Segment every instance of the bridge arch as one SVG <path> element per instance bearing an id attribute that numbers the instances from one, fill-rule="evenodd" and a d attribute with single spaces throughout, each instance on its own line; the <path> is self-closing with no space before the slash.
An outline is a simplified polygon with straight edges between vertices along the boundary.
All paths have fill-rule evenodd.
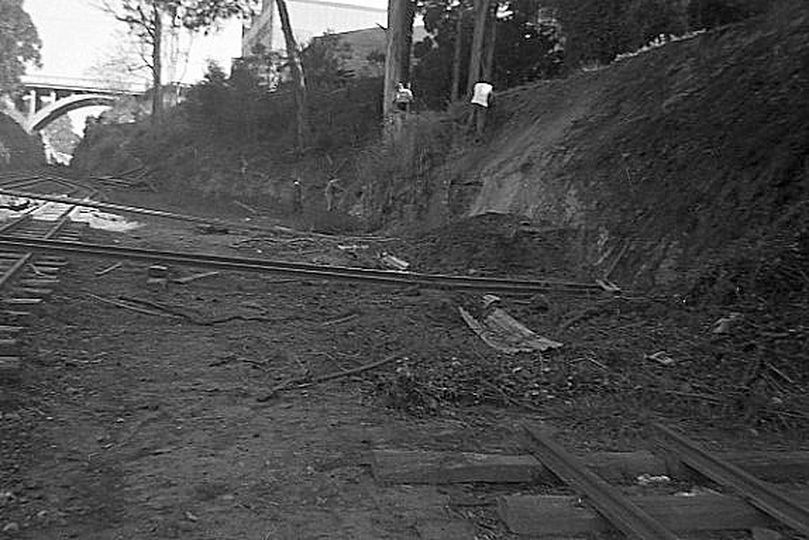
<path id="1" fill-rule="evenodd" d="M 90 106 L 105 105 L 112 106 L 120 96 L 116 96 L 91 93 L 86 94 L 74 94 L 49 104 L 38 111 L 29 119 L 26 128 L 30 134 L 41 129 L 48 123 L 56 118 L 73 110 Z"/>

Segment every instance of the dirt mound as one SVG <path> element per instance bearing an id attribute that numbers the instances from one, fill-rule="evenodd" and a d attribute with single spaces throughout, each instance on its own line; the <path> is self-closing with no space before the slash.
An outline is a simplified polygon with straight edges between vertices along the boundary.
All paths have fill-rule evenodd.
<path id="1" fill-rule="evenodd" d="M 41 142 L 38 138 L 28 135 L 23 128 L 10 117 L 0 112 L 0 170 L 7 169 L 15 169 L 40 166 L 45 164 L 45 157 Z"/>
<path id="2" fill-rule="evenodd" d="M 416 238 L 408 254 L 412 262 L 422 271 L 472 274 L 553 276 L 558 277 L 570 277 L 570 268 L 574 267 L 567 247 L 571 230 L 536 227 L 528 220 L 519 216 L 490 213 L 460 220 L 449 225 L 435 229 Z"/>

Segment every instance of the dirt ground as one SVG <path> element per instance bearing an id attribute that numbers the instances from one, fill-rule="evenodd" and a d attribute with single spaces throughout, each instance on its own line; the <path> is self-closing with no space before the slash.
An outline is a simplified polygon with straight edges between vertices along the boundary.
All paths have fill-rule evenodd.
<path id="1" fill-rule="evenodd" d="M 283 276 L 225 272 L 188 283 L 148 284 L 146 265 L 129 262 L 102 275 L 115 261 L 72 258 L 57 289 L 27 330 L 22 381 L 1 387 L 0 537 L 34 539 L 228 538 L 273 539 L 513 539 L 496 518 L 494 501 L 501 494 L 541 492 L 545 487 L 526 485 L 508 488 L 382 485 L 371 475 L 370 452 L 373 448 L 451 450 L 502 453 L 523 453 L 520 423 L 546 423 L 558 430 L 558 438 L 572 450 L 649 448 L 647 421 L 662 418 L 720 449 L 805 448 L 805 431 L 785 414 L 768 415 L 755 408 L 745 420 L 724 401 L 720 406 L 665 394 L 708 392 L 693 381 L 702 358 L 695 351 L 716 313 L 691 313 L 648 298 L 570 298 L 552 294 L 503 300 L 506 307 L 538 333 L 564 341 L 563 353 L 502 355 L 485 346 L 463 323 L 456 308 L 471 298 L 446 292 L 304 280 Z M 163 249 L 371 266 L 383 249 L 412 255 L 418 269 L 467 271 L 438 232 L 415 241 L 284 235 L 259 237 L 236 231 L 210 235 L 189 224 L 153 220 L 126 234 L 86 230 L 86 241 Z M 364 375 L 282 392 L 268 401 L 258 401 L 272 387 L 291 378 L 353 368 L 394 355 L 394 362 Z M 496 251 L 497 270 L 508 274 L 510 256 L 521 274 L 530 242 L 524 239 L 514 254 Z M 643 357 L 664 347 L 678 362 L 670 368 Z M 154 197 L 129 193 L 117 200 L 155 205 Z M 170 267 L 171 277 L 190 276 L 205 269 Z M 794 391 L 780 397 L 786 407 L 802 404 Z M 548 263 L 556 277 L 564 277 L 562 258 Z M 462 225 L 446 233 L 455 241 L 464 235 Z M 479 239 L 482 230 L 473 223 L 469 235 Z M 536 240 L 534 250 L 549 249 L 546 242 Z M 486 231 L 509 236 L 490 223 Z M 475 261 L 476 268 L 487 268 L 481 254 Z"/>

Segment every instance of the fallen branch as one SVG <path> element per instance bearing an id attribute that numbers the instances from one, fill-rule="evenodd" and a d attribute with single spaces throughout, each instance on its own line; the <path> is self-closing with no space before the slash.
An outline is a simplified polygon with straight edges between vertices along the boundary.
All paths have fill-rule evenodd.
<path id="1" fill-rule="evenodd" d="M 172 279 L 171 282 L 182 284 L 186 284 L 196 280 L 205 278 L 210 277 L 217 276 L 221 273 L 217 271 L 209 271 L 211 272 L 206 272 L 192 275 L 181 278 Z"/>
<path id="2" fill-rule="evenodd" d="M 297 389 L 309 387 L 327 381 L 350 376 L 372 370 L 381 366 L 389 363 L 398 358 L 398 354 L 393 354 L 383 359 L 355 368 L 325 375 L 311 379 L 307 377 L 299 377 L 290 379 L 274 387 L 266 394 L 257 398 L 257 401 L 264 402 L 273 398 L 276 394 L 293 386 Z"/>
<path id="3" fill-rule="evenodd" d="M 105 275 L 121 267 L 123 263 L 119 262 L 118 262 L 102 270 L 96 272 L 95 275 L 98 277 Z"/>
<path id="4" fill-rule="evenodd" d="M 88 292 L 89 296 L 99 301 L 136 312 L 153 316 L 168 317 L 177 317 L 175 315 L 144 309 L 123 302 L 105 298 Z"/>
<path id="5" fill-rule="evenodd" d="M 257 210 L 253 208 L 246 204 L 239 201 L 234 201 L 234 204 L 244 209 L 253 214 L 258 214 Z"/>
<path id="6" fill-rule="evenodd" d="M 270 322 L 288 321 L 292 319 L 290 316 L 273 318 L 254 315 L 246 315 L 240 314 L 228 315 L 220 318 L 208 319 L 204 319 L 188 313 L 174 306 L 149 301 L 137 298 L 125 297 L 120 298 L 128 302 L 144 305 L 161 311 L 175 317 L 182 318 L 191 323 L 204 326 L 211 326 L 236 320 Z"/>

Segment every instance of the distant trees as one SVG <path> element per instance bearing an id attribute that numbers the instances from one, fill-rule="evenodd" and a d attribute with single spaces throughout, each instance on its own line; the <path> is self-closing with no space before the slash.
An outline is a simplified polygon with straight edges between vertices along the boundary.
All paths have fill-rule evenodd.
<path id="1" fill-rule="evenodd" d="M 118 20 L 127 24 L 131 32 L 146 49 L 143 60 L 152 74 L 152 119 L 155 124 L 161 123 L 163 113 L 163 50 L 166 31 L 182 28 L 192 31 L 206 30 L 210 28 L 219 20 L 233 16 L 248 13 L 250 9 L 251 0 L 103 0 L 103 9 L 114 16 Z"/>
<path id="2" fill-rule="evenodd" d="M 37 31 L 28 14 L 23 8 L 22 0 L 0 0 L 0 93 L 10 93 L 17 89 L 21 75 L 25 73 L 25 64 L 39 65 L 41 44 Z"/>
<path id="3" fill-rule="evenodd" d="M 636 50 L 660 35 L 678 35 L 690 30 L 707 29 L 741 20 L 761 12 L 770 4 L 770 0 L 614 0 L 607 1 L 592 0 L 543 0 L 552 10 L 555 17 L 560 21 L 565 38 L 565 63 L 569 68 L 590 63 L 606 64 L 610 62 L 619 54 Z"/>
<path id="4" fill-rule="evenodd" d="M 351 55 L 351 46 L 343 41 L 339 35 L 328 32 L 323 35 L 312 39 L 301 52 L 302 63 L 306 74 L 307 83 L 311 89 L 333 89 L 343 86 L 354 77 L 354 73 L 345 67 L 346 61 Z"/>

